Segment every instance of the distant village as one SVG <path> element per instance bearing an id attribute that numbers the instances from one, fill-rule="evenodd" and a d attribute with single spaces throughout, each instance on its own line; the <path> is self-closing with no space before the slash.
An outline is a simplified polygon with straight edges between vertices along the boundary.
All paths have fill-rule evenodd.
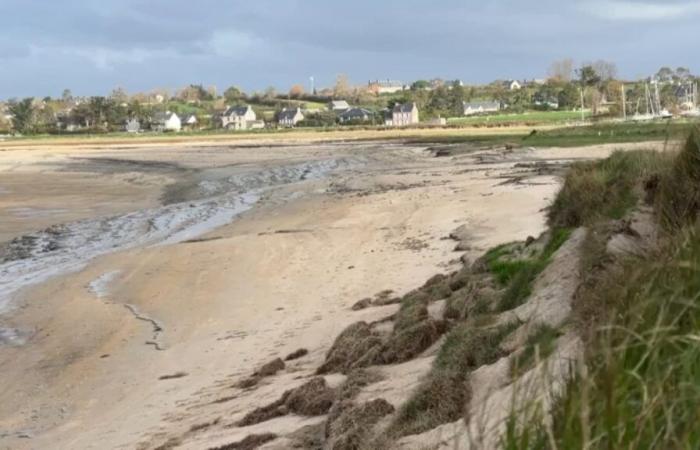
<path id="1" fill-rule="evenodd" d="M 129 133 L 166 133 L 211 130 L 246 131 L 301 127 L 433 127 L 458 126 L 471 117 L 481 116 L 486 123 L 491 116 L 506 114 L 526 114 L 530 111 L 580 111 L 584 117 L 643 119 L 679 115 L 698 115 L 698 79 L 685 68 L 663 68 L 647 79 L 635 81 L 618 80 L 615 64 L 600 61 L 575 69 L 571 60 L 553 62 L 547 78 L 526 80 L 498 80 L 485 85 L 465 85 L 461 80 L 419 80 L 409 83 L 390 79 L 370 81 L 360 86 L 352 86 L 345 75 L 338 76 L 333 87 L 318 90 L 313 86 L 294 85 L 285 94 L 269 88 L 263 92 L 246 93 L 233 86 L 219 94 L 215 87 L 191 85 L 173 92 L 163 89 L 131 94 L 117 87 L 109 96 L 78 97 L 66 89 L 60 98 L 38 98 L 12 99 L 0 102 L 0 134 L 70 134 L 120 132 Z"/>

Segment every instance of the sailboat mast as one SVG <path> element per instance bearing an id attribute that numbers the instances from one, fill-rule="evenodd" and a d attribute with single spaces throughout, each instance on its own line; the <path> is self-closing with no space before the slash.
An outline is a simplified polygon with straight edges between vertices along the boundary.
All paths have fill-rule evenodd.
<path id="1" fill-rule="evenodd" d="M 646 110 L 646 114 L 649 115 L 650 113 L 650 96 L 648 83 L 645 83 L 645 94 Z"/>
<path id="2" fill-rule="evenodd" d="M 626 106 L 626 96 L 624 82 L 621 87 L 622 99 L 622 103 L 623 119 L 625 120 L 627 119 Z"/>

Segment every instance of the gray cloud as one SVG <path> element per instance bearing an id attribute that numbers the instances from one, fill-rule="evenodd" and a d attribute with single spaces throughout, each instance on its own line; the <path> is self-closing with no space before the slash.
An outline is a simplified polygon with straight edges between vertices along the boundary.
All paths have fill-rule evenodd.
<path id="1" fill-rule="evenodd" d="M 437 3 L 401 0 L 333 2 L 325 0 L 259 0 L 255 2 L 208 0 L 191 1 L 179 0 L 66 0 L 50 2 L 43 0 L 2 0 L 0 19 L 0 97 L 57 94 L 66 86 L 81 94 L 106 93 L 117 84 L 132 91 L 158 87 L 176 87 L 192 82 L 219 85 L 220 89 L 235 83 L 246 89 L 262 89 L 271 84 L 283 89 L 314 74 L 320 83 L 331 83 L 337 73 L 347 73 L 355 83 L 378 77 L 409 80 L 421 77 L 461 78 L 472 83 L 498 78 L 543 76 L 550 61 L 567 56 L 580 61 L 603 58 L 617 61 L 624 76 L 633 77 L 650 73 L 661 65 L 697 65 L 679 43 L 697 41 L 698 2 L 678 1 L 582 0 L 578 2 L 497 0 L 492 1 L 448 0 Z"/>

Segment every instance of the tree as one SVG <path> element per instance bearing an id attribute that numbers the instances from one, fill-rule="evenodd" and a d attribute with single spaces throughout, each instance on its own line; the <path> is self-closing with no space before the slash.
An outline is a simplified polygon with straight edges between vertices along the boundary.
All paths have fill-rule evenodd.
<path id="1" fill-rule="evenodd" d="M 584 88 L 598 85 L 600 83 L 601 79 L 595 69 L 592 65 L 585 65 L 576 71 L 581 85 Z"/>
<path id="2" fill-rule="evenodd" d="M 430 83 L 426 80 L 418 80 L 411 84 L 411 90 L 415 91 L 418 90 L 423 90 L 429 87 Z"/>
<path id="3" fill-rule="evenodd" d="M 111 99 L 115 102 L 119 103 L 119 104 L 128 102 L 128 95 L 126 91 L 122 88 L 120 87 L 115 87 L 117 88 L 113 89 L 110 95 L 110 99 Z"/>
<path id="4" fill-rule="evenodd" d="M 62 101 L 66 103 L 69 103 L 73 101 L 73 97 L 72 93 L 70 89 L 64 89 L 62 95 Z"/>
<path id="5" fill-rule="evenodd" d="M 23 134 L 29 134 L 34 132 L 36 124 L 36 110 L 32 98 L 26 98 L 18 102 L 16 101 L 10 101 L 8 109 L 9 112 L 12 116 L 12 122 L 14 130 Z"/>
<path id="6" fill-rule="evenodd" d="M 346 97 L 350 92 L 350 87 L 347 75 L 343 74 L 339 74 L 336 78 L 336 82 L 333 90 L 334 92 L 333 96 L 337 98 Z"/>
<path id="7" fill-rule="evenodd" d="M 560 109 L 573 109 L 578 105 L 580 101 L 579 96 L 579 90 L 574 83 L 567 83 L 562 90 L 558 93 L 557 97 Z"/>
<path id="8" fill-rule="evenodd" d="M 238 88 L 233 85 L 224 91 L 224 97 L 227 102 L 232 104 L 238 102 L 242 99 L 245 98 L 245 94 Z"/>
<path id="9" fill-rule="evenodd" d="M 668 67 L 661 67 L 655 76 L 656 79 L 663 82 L 667 82 L 672 81 L 674 73 L 673 70 Z"/>
<path id="10" fill-rule="evenodd" d="M 451 111 L 450 111 L 453 116 L 462 116 L 464 113 L 464 102 L 466 101 L 467 95 L 466 91 L 462 85 L 458 84 L 453 84 L 451 91 L 451 97 L 450 101 L 451 105 Z"/>
<path id="11" fill-rule="evenodd" d="M 303 86 L 299 84 L 295 84 L 290 88 L 289 93 L 289 97 L 294 98 L 300 98 L 304 93 L 304 88 Z"/>
<path id="12" fill-rule="evenodd" d="M 574 63 L 572 59 L 567 58 L 562 60 L 554 61 L 550 66 L 548 73 L 550 79 L 556 82 L 562 83 L 566 83 L 570 82 L 573 76 L 573 71 Z"/>
<path id="13" fill-rule="evenodd" d="M 277 94 L 276 90 L 274 87 L 270 86 L 271 87 L 266 88 L 263 95 L 263 98 L 268 101 L 273 99 L 276 98 Z"/>
<path id="14" fill-rule="evenodd" d="M 614 79 L 617 75 L 617 67 L 615 63 L 603 60 L 598 60 L 591 64 L 596 74 L 597 74 L 601 81 L 608 81 Z"/>
<path id="15" fill-rule="evenodd" d="M 691 73 L 689 69 L 684 67 L 678 67 L 675 72 L 675 77 L 682 81 L 686 81 L 692 77 Z"/>

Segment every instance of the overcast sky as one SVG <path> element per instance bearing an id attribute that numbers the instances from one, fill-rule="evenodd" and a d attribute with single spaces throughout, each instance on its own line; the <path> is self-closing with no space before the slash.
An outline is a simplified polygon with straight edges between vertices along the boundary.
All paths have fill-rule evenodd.
<path id="1" fill-rule="evenodd" d="M 654 73 L 662 65 L 689 67 L 695 73 L 700 72 L 700 1 L 676 0 L 463 0 L 421 1 L 407 0 L 79 0 L 0 0 L 0 98 L 59 95 L 65 87 L 80 95 L 106 95 L 117 85 L 131 92 L 160 88 L 174 89 L 192 82 L 218 86 L 220 91 L 233 84 L 249 91 L 274 86 L 284 91 L 297 82 L 308 86 L 309 76 L 315 76 L 318 86 L 331 85 L 337 74 L 345 72 L 353 83 L 366 83 L 367 79 L 389 78 L 407 81 L 423 78 L 461 79 L 468 84 L 500 78 L 542 78 L 552 60 L 569 57 L 578 62 L 597 59 L 615 60 L 623 77 L 637 78 Z"/>

